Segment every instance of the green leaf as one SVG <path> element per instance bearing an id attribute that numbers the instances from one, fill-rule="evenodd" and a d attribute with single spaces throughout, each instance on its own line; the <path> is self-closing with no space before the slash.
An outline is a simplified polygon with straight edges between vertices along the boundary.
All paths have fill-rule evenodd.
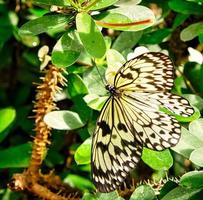
<path id="1" fill-rule="evenodd" d="M 198 138 L 202 141 L 203 141 L 203 118 L 199 118 L 201 119 L 197 119 L 193 121 L 189 124 L 189 129 L 190 133 L 197 137 Z"/>
<path id="2" fill-rule="evenodd" d="M 165 40 L 163 39 L 166 39 L 171 33 L 172 32 L 171 29 L 167 28 L 163 28 L 152 32 L 144 34 L 143 35 L 139 42 L 141 44 L 159 44 Z"/>
<path id="3" fill-rule="evenodd" d="M 203 152 L 203 147 L 199 147 L 201 148 L 198 148 L 191 152 L 193 153 L 190 154 L 190 158 L 189 159 L 195 164 L 201 167 L 203 167 L 203 156 L 202 158 Z"/>
<path id="4" fill-rule="evenodd" d="M 176 187 L 176 188 L 172 190 L 164 196 L 161 200 L 188 200 L 193 196 L 201 191 L 201 189 L 192 189 L 184 188 L 180 186 Z"/>
<path id="5" fill-rule="evenodd" d="M 84 126 L 84 124 L 77 113 L 71 111 L 63 110 L 59 111 L 53 111 L 46 114 L 44 118 L 45 123 L 49 126 L 56 129 L 61 130 L 72 130 L 77 129 Z"/>
<path id="6" fill-rule="evenodd" d="M 155 18 L 153 12 L 148 8 L 144 6 L 136 5 L 134 6 L 125 6 L 109 10 L 108 11 L 96 16 L 94 16 L 97 21 L 96 22 L 98 25 L 107 28 L 111 28 L 116 30 L 133 31 L 137 31 L 145 29 L 150 26 L 152 26 L 155 20 Z"/>
<path id="7" fill-rule="evenodd" d="M 127 49 L 127 48 L 131 48 L 135 46 L 137 44 L 141 37 L 143 32 L 142 31 L 139 31 L 135 32 L 121 32 L 113 44 L 112 48 L 120 52 L 121 52 Z"/>
<path id="8" fill-rule="evenodd" d="M 105 8 L 110 6 L 116 3 L 118 0 L 101 0 L 97 1 L 97 3 L 90 7 L 90 10 L 96 10 Z"/>
<path id="9" fill-rule="evenodd" d="M 203 108 L 203 100 L 200 96 L 193 94 L 184 94 L 183 97 L 184 97 L 189 101 L 192 106 L 196 107 L 200 110 L 202 110 Z"/>
<path id="10" fill-rule="evenodd" d="M 67 78 L 68 82 L 68 86 L 67 88 L 68 92 L 71 97 L 75 97 L 79 95 L 84 95 L 88 93 L 88 90 L 82 79 L 79 75 L 75 74 L 69 74 Z"/>
<path id="11" fill-rule="evenodd" d="M 25 143 L 27 144 L 24 144 L 8 148 L 4 150 L 0 150 L 0 168 L 20 168 L 27 167 L 29 164 L 29 162 L 31 154 L 31 150 L 32 146 L 30 143 Z"/>
<path id="12" fill-rule="evenodd" d="M 62 6 L 66 6 L 70 5 L 67 0 L 33 0 L 33 3 L 40 4 L 51 5 Z"/>
<path id="13" fill-rule="evenodd" d="M 198 109 L 194 107 L 194 112 L 191 116 L 187 117 L 181 116 L 183 115 L 178 115 L 174 113 L 170 110 L 164 107 L 160 107 L 159 110 L 169 115 L 175 116 L 176 119 L 181 122 L 188 122 L 198 119 L 200 116 L 199 110 Z"/>
<path id="14" fill-rule="evenodd" d="M 96 68 L 97 67 L 94 67 L 88 71 L 86 71 L 83 75 L 83 80 L 86 86 L 87 87 L 90 94 L 95 94 L 103 96 L 106 95 L 107 92 L 101 79 L 100 75 L 101 74 L 102 76 L 105 72 L 105 68 L 104 67 L 100 67 L 98 68 L 100 73 L 100 74 L 98 72 Z"/>
<path id="15" fill-rule="evenodd" d="M 91 109 L 92 107 L 92 109 L 100 111 L 102 108 L 104 104 L 108 97 L 108 96 L 99 97 L 98 95 L 94 94 L 89 94 L 87 95 L 83 98 L 84 100 Z"/>
<path id="16" fill-rule="evenodd" d="M 117 191 L 112 191 L 114 192 L 104 193 L 96 193 L 97 199 L 100 200 L 125 200 L 121 197 L 120 197 Z"/>
<path id="17" fill-rule="evenodd" d="M 177 13 L 188 14 L 202 15 L 202 6 L 195 3 L 183 0 L 170 0 L 168 4 L 170 8 L 174 11 L 179 12 Z"/>
<path id="18" fill-rule="evenodd" d="M 170 181 L 167 181 L 161 189 L 160 192 L 159 199 L 163 199 L 161 198 L 163 197 L 172 190 L 178 186 L 178 184 L 174 182 L 169 180 Z"/>
<path id="19" fill-rule="evenodd" d="M 106 58 L 108 67 L 107 68 L 105 73 L 105 77 L 108 83 L 112 85 L 114 84 L 114 79 L 116 74 L 119 69 L 126 61 L 124 57 L 117 51 L 113 49 L 109 49 L 106 53 Z"/>
<path id="20" fill-rule="evenodd" d="M 77 149 L 75 153 L 74 158 L 76 162 L 78 165 L 81 164 L 89 164 L 91 160 L 91 146 L 92 138 L 89 138 L 85 140 Z"/>
<path id="21" fill-rule="evenodd" d="M 140 3 L 142 0 L 120 0 L 114 5 L 119 7 L 126 6 L 135 6 L 135 5 Z"/>
<path id="22" fill-rule="evenodd" d="M 74 187 L 78 188 L 82 190 L 93 189 L 94 187 L 94 186 L 91 181 L 86 178 L 84 178 L 84 177 L 72 174 L 70 174 L 66 176 L 64 180 L 64 183 L 66 183 L 72 187 Z"/>
<path id="23" fill-rule="evenodd" d="M 199 35 L 203 33 L 203 22 L 197 22 L 199 23 L 195 23 L 190 25 L 181 31 L 180 37 L 182 41 L 189 41 L 193 39 Z M 202 8 L 203 10 L 203 7 Z"/>
<path id="24" fill-rule="evenodd" d="M 138 187 L 137 187 L 133 193 L 132 194 L 130 198 L 130 200 L 155 200 L 156 198 L 156 196 L 154 190 L 148 185 L 142 185 Z"/>
<path id="25" fill-rule="evenodd" d="M 81 40 L 84 46 L 84 47 L 90 55 L 96 58 L 100 58 L 105 55 L 106 48 L 104 39 L 102 35 L 91 16 L 86 13 L 78 13 L 76 17 L 76 24 L 77 30 L 79 34 Z"/>
<path id="26" fill-rule="evenodd" d="M 98 200 L 98 198 L 94 195 L 90 193 L 85 192 L 82 198 L 82 200 Z"/>
<path id="27" fill-rule="evenodd" d="M 22 34 L 26 34 L 37 35 L 41 33 L 50 31 L 54 29 L 60 29 L 58 28 L 65 30 L 66 28 L 66 27 L 71 20 L 71 16 L 60 14 L 57 14 L 53 15 L 47 15 L 30 21 L 25 24 L 20 28 L 19 33 Z"/>
<path id="28" fill-rule="evenodd" d="M 180 180 L 180 184 L 179 182 L 180 186 L 181 186 L 189 188 L 203 188 L 203 171 L 192 171 L 190 172 L 189 172 L 183 175 Z"/>
<path id="29" fill-rule="evenodd" d="M 76 37 L 73 32 L 71 33 L 65 33 L 58 41 L 54 47 L 52 53 L 51 59 L 53 64 L 59 67 L 66 67 L 71 65 L 76 62 L 76 61 L 79 57 L 82 50 L 82 48 L 81 44 L 77 41 Z"/>
<path id="30" fill-rule="evenodd" d="M 142 160 L 149 166 L 153 169 L 156 170 L 168 170 L 173 164 L 173 159 L 171 155 L 169 150 L 168 149 L 161 151 L 155 151 L 150 149 L 144 148 L 142 154 Z"/>
<path id="31" fill-rule="evenodd" d="M 184 21 L 190 16 L 188 14 L 184 14 L 178 13 L 173 23 L 173 28 L 172 26 L 173 30 L 177 28 L 179 26 L 184 23 Z"/>
<path id="32" fill-rule="evenodd" d="M 16 116 L 16 112 L 14 108 L 8 107 L 6 108 L 0 109 L 0 142 L 6 137 L 8 133 L 8 129 L 12 124 L 14 121 Z"/>
<path id="33" fill-rule="evenodd" d="M 190 158 L 189 157 L 192 151 L 196 149 L 197 148 L 203 147 L 203 142 L 198 138 L 195 136 L 191 134 L 190 133 L 186 128 L 182 127 L 181 130 L 181 137 L 179 143 L 174 147 L 171 149 L 182 155 L 186 157 L 186 158 Z"/>

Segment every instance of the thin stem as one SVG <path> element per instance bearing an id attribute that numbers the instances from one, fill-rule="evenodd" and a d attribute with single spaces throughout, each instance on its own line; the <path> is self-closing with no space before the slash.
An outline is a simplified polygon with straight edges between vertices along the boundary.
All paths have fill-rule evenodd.
<path id="1" fill-rule="evenodd" d="M 85 8 L 86 12 L 87 11 L 98 2 L 101 0 L 96 0 L 88 4 Z"/>

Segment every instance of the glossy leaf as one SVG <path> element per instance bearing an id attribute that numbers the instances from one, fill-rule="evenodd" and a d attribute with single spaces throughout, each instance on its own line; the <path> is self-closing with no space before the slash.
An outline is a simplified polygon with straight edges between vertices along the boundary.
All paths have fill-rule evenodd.
<path id="1" fill-rule="evenodd" d="M 117 191 L 112 191 L 114 192 L 104 193 L 97 193 L 96 195 L 98 200 L 125 200 L 121 197 L 120 197 Z"/>
<path id="2" fill-rule="evenodd" d="M 190 172 L 189 172 L 183 175 L 180 180 L 180 185 L 184 187 L 191 188 L 203 188 L 203 171 L 192 171 Z"/>
<path id="3" fill-rule="evenodd" d="M 167 149 L 163 151 L 155 151 L 150 149 L 144 148 L 143 151 L 142 156 L 142 160 L 149 166 L 155 170 L 168 170 L 173 164 L 173 159 L 171 155 L 169 150 Z"/>
<path id="4" fill-rule="evenodd" d="M 125 6 L 106 11 L 107 12 L 95 17 L 97 21 L 95 22 L 99 25 L 106 28 L 111 28 L 116 30 L 133 31 L 137 31 L 145 29 L 148 27 L 153 25 L 155 19 L 154 16 L 153 12 L 148 8 L 143 6 L 137 5 L 133 6 L 128 6 L 130 7 Z"/>
<path id="5" fill-rule="evenodd" d="M 0 150 L 0 168 L 20 168 L 27 167 L 29 164 L 29 162 L 31 154 L 31 149 L 32 147 L 30 143 L 20 145 L 11 147 L 4 150 Z"/>
<path id="6" fill-rule="evenodd" d="M 84 46 L 84 47 L 90 55 L 96 58 L 100 58 L 105 54 L 106 48 L 104 39 L 101 33 L 91 16 L 86 13 L 78 13 L 76 17 L 76 24 L 77 30 L 79 34 L 81 40 Z"/>
<path id="7" fill-rule="evenodd" d="M 71 20 L 71 16 L 59 14 L 54 14 L 56 15 L 47 15 L 30 21 L 25 24 L 20 28 L 19 33 L 22 34 L 27 34 L 36 35 L 40 34 L 44 32 L 47 32 L 54 29 L 59 29 L 59 28 L 64 30 L 68 27 L 66 27 Z"/>
<path id="8" fill-rule="evenodd" d="M 59 111 L 53 111 L 49 113 L 46 114 L 44 118 L 45 123 L 49 126 L 55 129 L 62 130 L 73 130 L 81 127 L 85 125 L 84 124 L 77 113 L 71 111 L 63 110 Z"/>
<path id="9" fill-rule="evenodd" d="M 65 33 L 58 41 L 54 47 L 52 53 L 52 63 L 57 66 L 60 67 L 66 67 L 71 65 L 76 62 L 76 61 L 79 57 L 82 50 L 82 46 L 79 43 L 75 37 L 74 39 L 74 33 Z"/>
<path id="10" fill-rule="evenodd" d="M 154 190 L 148 185 L 142 185 L 138 187 L 137 187 L 133 193 L 132 194 L 130 198 L 130 200 L 149 200 L 149 199 L 151 200 L 155 200 L 156 198 Z"/>
<path id="11" fill-rule="evenodd" d="M 85 140 L 77 149 L 74 155 L 75 160 L 78 165 L 81 164 L 89 164 L 91 160 L 91 143 L 92 139 L 90 138 L 89 138 Z"/>
<path id="12" fill-rule="evenodd" d="M 188 200 L 193 196 L 201 191 L 201 189 L 190 189 L 179 186 L 177 187 L 176 188 L 172 190 L 164 196 L 161 200 Z"/>

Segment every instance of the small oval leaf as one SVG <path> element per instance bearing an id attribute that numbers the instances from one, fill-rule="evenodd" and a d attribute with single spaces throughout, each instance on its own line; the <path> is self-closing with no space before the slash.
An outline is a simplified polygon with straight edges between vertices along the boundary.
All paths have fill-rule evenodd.
<path id="1" fill-rule="evenodd" d="M 92 140 L 93 139 L 89 138 L 85 140 L 77 149 L 74 156 L 75 160 L 78 165 L 81 164 L 89 164 L 91 160 L 91 144 Z"/>
<path id="2" fill-rule="evenodd" d="M 105 54 L 106 48 L 104 39 L 102 35 L 91 16 L 86 13 L 78 13 L 76 17 L 76 24 L 77 30 L 79 34 L 81 40 L 85 48 L 90 55 L 96 58 L 100 58 Z"/>
<path id="3" fill-rule="evenodd" d="M 54 29 L 58 29 L 60 28 L 64 30 L 66 29 L 66 27 L 70 21 L 71 20 L 71 16 L 64 15 L 60 14 L 56 14 L 54 15 L 48 15 L 40 17 L 36 19 L 32 20 L 28 22 L 22 26 L 21 27 L 19 31 L 19 35 L 20 34 L 37 35 L 43 33 L 43 32 L 47 32 Z"/>
<path id="4" fill-rule="evenodd" d="M 148 165 L 155 170 L 168 170 L 173 164 L 173 159 L 169 150 L 167 149 L 163 151 L 155 151 L 150 149 L 144 148 L 143 151 L 142 156 L 142 160 Z"/>
<path id="5" fill-rule="evenodd" d="M 84 126 L 84 124 L 77 113 L 70 111 L 52 111 L 54 112 L 47 113 L 44 118 L 45 123 L 49 126 L 56 129 L 61 130 L 73 130 Z"/>

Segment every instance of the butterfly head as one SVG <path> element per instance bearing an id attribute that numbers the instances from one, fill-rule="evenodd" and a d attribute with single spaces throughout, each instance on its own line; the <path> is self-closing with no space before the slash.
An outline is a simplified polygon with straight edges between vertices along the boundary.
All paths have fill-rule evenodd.
<path id="1" fill-rule="evenodd" d="M 107 84 L 105 88 L 109 91 L 111 95 L 116 96 L 120 96 L 120 91 L 115 88 L 114 86 Z"/>

